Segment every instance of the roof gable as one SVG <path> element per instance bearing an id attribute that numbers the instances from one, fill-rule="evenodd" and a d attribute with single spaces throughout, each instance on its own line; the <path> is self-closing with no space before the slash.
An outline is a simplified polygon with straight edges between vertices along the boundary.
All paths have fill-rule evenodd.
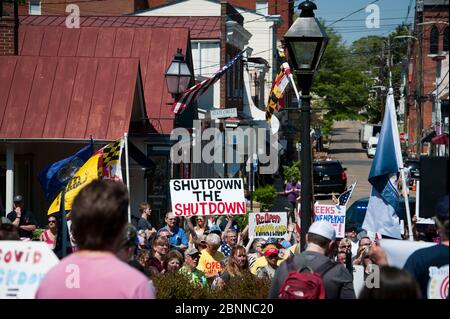
<path id="1" fill-rule="evenodd" d="M 99 140 L 113 140 L 122 136 L 124 132 L 128 132 L 138 76 L 139 60 L 135 58 L 98 58 L 64 57 L 14 56 L 1 56 L 0 63 L 4 67 L 0 75 L 0 137 L 6 138 L 29 139 L 88 139 L 92 137 Z"/>
<path id="2" fill-rule="evenodd" d="M 185 28 L 157 28 L 113 27 L 82 27 L 78 29 L 69 29 L 65 27 L 47 25 L 56 21 L 45 18 L 38 23 L 47 23 L 43 26 L 29 25 L 22 25 L 19 29 L 19 54 L 29 56 L 87 57 L 104 58 L 137 58 L 140 63 L 145 103 L 147 114 L 154 127 L 155 132 L 167 134 L 171 131 L 174 125 L 174 115 L 170 109 L 170 105 L 173 101 L 172 97 L 168 92 L 164 78 L 164 74 L 178 47 L 186 53 L 189 41 L 189 31 Z M 89 22 L 96 23 L 97 19 L 90 19 Z M 101 22 L 115 24 L 110 20 Z"/>

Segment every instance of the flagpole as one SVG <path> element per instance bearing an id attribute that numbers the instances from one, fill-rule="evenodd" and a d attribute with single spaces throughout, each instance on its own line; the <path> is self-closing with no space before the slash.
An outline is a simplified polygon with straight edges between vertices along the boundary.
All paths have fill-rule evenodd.
<path id="1" fill-rule="evenodd" d="M 128 188 L 129 197 L 130 199 L 130 191 L 129 172 L 129 167 L 128 148 L 128 134 L 126 131 L 124 134 L 124 138 L 125 156 L 126 176 L 127 190 Z M 128 209 L 128 223 L 131 223 L 131 200 L 129 200 Z"/>
<path id="2" fill-rule="evenodd" d="M 297 99 L 299 104 L 300 102 L 300 98 L 299 93 L 297 88 L 292 74 L 288 74 L 290 75 L 288 77 L 291 82 L 293 88 Z"/>
<path id="3" fill-rule="evenodd" d="M 408 227 L 409 241 L 414 241 L 414 237 L 413 236 L 411 218 L 409 204 L 409 200 L 407 192 L 407 187 L 405 178 L 405 174 L 403 164 L 403 158 L 402 160 L 402 167 L 400 168 L 402 183 L 402 191 L 405 203 L 406 213 L 407 217 Z"/>

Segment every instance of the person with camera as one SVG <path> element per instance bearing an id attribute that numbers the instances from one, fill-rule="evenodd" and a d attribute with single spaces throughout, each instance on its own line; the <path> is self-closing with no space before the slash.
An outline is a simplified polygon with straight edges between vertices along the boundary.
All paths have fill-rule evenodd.
<path id="1" fill-rule="evenodd" d="M 364 267 L 364 278 L 366 278 L 372 271 L 372 265 L 373 263 L 369 257 L 370 248 L 372 243 L 371 239 L 369 237 L 365 236 L 364 235 L 359 242 L 358 252 L 355 258 L 353 259 L 352 264 L 355 265 L 360 265 Z"/>

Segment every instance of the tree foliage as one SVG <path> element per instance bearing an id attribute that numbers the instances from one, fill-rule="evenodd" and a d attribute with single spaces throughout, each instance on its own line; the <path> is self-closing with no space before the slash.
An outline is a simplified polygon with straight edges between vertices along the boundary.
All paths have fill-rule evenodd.
<path id="1" fill-rule="evenodd" d="M 406 41 L 393 37 L 407 34 L 407 28 L 400 26 L 387 37 L 375 36 L 369 36 L 358 39 L 349 47 L 345 46 L 340 34 L 331 28 L 325 28 L 330 39 L 322 59 L 320 67 L 315 76 L 311 90 L 313 94 L 321 98 L 320 107 L 324 107 L 329 110 L 323 121 L 340 118 L 357 119 L 363 118 L 371 122 L 377 122 L 381 120 L 381 114 L 389 84 L 389 73 L 387 61 L 391 52 L 391 62 L 392 80 L 396 101 L 400 97 L 401 77 L 404 65 L 402 63 L 407 53 Z M 313 100 L 313 106 L 319 102 Z"/>

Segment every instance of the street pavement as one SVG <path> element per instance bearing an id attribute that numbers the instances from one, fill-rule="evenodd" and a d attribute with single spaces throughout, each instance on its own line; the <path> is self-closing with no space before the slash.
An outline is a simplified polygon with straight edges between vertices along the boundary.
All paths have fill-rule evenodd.
<path id="1" fill-rule="evenodd" d="M 359 141 L 359 131 L 362 125 L 360 122 L 354 121 L 335 121 L 333 126 L 331 140 L 328 154 L 330 158 L 340 160 L 343 167 L 347 168 L 346 172 L 348 184 L 349 185 L 357 180 L 357 184 L 352 196 L 347 205 L 348 208 L 355 200 L 364 197 L 369 197 L 371 188 L 368 178 L 372 162 L 367 156 L 366 150 L 362 148 L 361 144 Z M 330 197 L 319 196 L 315 199 L 324 204 L 332 204 L 332 201 Z"/>

